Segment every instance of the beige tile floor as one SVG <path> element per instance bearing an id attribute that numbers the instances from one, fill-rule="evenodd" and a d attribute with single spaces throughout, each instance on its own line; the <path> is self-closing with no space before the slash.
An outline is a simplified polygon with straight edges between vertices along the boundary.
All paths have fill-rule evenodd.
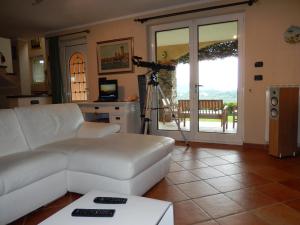
<path id="1" fill-rule="evenodd" d="M 146 193 L 145 196 L 158 199 L 170 201 L 174 202 L 175 225 L 300 225 L 300 157 L 280 160 L 270 156 L 264 150 L 243 150 L 191 147 L 187 149 L 177 145 L 172 154 L 172 162 L 168 176 Z M 33 225 L 38 223 L 81 196 L 74 193 L 69 193 L 59 199 L 12 223 L 15 225 Z"/>

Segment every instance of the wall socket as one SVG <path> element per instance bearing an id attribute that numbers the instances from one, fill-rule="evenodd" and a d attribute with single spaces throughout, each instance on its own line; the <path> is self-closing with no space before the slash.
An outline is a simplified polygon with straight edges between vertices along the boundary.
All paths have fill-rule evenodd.
<path id="1" fill-rule="evenodd" d="M 263 67 L 263 63 L 264 65 L 263 61 L 259 61 L 255 62 L 254 66 L 257 67 Z"/>
<path id="2" fill-rule="evenodd" d="M 263 79 L 263 75 L 254 75 L 254 80 L 257 81 L 262 81 Z"/>

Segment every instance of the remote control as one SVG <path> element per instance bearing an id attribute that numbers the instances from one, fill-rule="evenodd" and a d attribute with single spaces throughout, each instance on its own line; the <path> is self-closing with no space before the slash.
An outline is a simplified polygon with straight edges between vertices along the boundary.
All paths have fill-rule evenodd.
<path id="1" fill-rule="evenodd" d="M 127 200 L 127 198 L 110 197 L 96 197 L 94 200 L 95 203 L 106 204 L 126 204 Z"/>
<path id="2" fill-rule="evenodd" d="M 113 217 L 115 212 L 115 210 L 113 209 L 76 209 L 72 212 L 72 216 L 75 217 Z"/>

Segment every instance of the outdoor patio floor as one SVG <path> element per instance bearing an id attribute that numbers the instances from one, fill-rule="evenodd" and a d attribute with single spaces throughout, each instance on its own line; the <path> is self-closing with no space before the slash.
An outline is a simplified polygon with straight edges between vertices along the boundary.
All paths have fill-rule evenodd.
<path id="1" fill-rule="evenodd" d="M 233 124 L 232 122 L 228 122 L 228 128 L 223 132 L 223 128 L 221 126 L 221 122 L 203 121 L 199 121 L 199 131 L 202 132 L 206 132 L 223 133 L 228 133 L 232 134 L 236 133 L 237 129 L 237 125 L 235 123 L 235 127 L 233 129 Z M 168 122 L 162 123 L 164 122 L 159 122 L 159 129 L 164 130 L 177 130 L 177 126 L 174 120 L 170 122 Z M 190 120 L 186 120 L 185 127 L 183 122 L 180 122 L 180 126 L 183 131 L 190 131 Z"/>

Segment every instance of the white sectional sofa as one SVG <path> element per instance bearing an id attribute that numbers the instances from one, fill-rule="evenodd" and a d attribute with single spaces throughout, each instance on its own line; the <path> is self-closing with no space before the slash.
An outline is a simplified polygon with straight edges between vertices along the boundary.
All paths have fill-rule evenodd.
<path id="1" fill-rule="evenodd" d="M 76 104 L 58 104 L 52 105 L 35 106 L 20 108 L 0 110 L 0 225 L 8 223 L 56 199 L 69 191 L 83 194 L 93 189 L 97 189 L 127 194 L 142 195 L 167 174 L 170 161 L 170 153 L 173 148 L 174 140 L 170 138 L 146 135 L 117 133 L 119 129 L 119 125 L 85 122 L 81 112 Z"/>

